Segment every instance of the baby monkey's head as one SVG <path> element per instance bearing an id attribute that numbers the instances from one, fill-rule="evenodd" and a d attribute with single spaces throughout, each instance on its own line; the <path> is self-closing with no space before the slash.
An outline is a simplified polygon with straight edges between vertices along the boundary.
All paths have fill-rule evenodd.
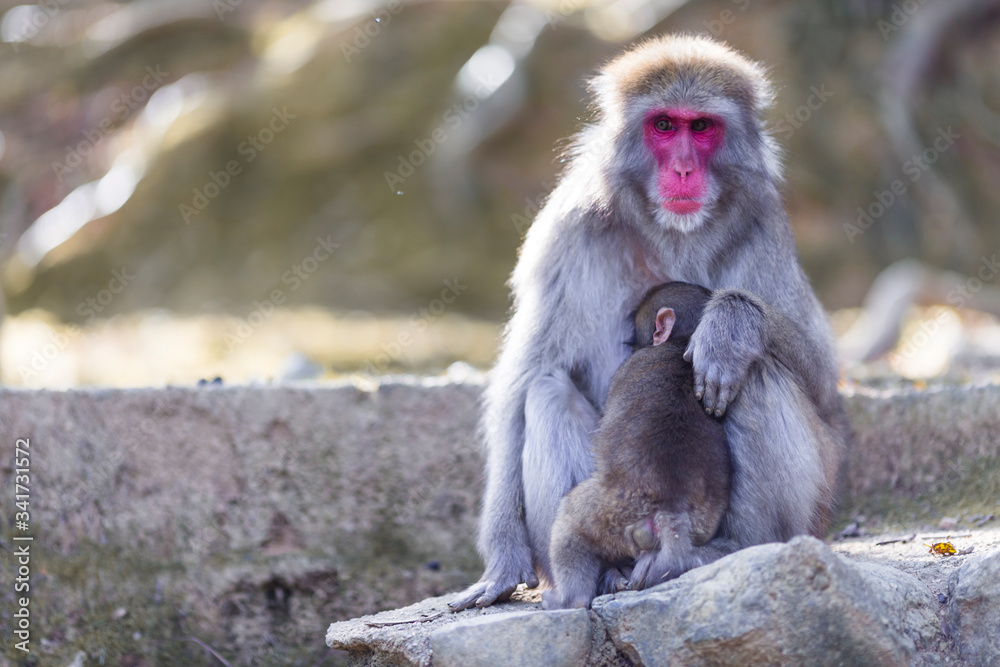
<path id="1" fill-rule="evenodd" d="M 634 350 L 658 345 L 668 340 L 686 341 L 695 331 L 711 293 L 708 289 L 697 285 L 681 282 L 669 282 L 653 288 L 644 296 L 635 314 L 635 329 Z"/>

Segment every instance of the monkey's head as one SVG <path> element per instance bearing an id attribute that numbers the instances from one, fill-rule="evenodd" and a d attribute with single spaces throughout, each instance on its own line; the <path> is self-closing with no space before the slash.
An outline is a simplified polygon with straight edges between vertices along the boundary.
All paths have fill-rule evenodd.
<path id="1" fill-rule="evenodd" d="M 632 199 L 632 210 L 639 209 L 661 227 L 689 233 L 711 219 L 712 210 L 735 188 L 744 188 L 766 178 L 772 182 L 780 177 L 772 139 L 764 132 L 760 114 L 771 102 L 771 88 L 761 67 L 723 44 L 704 37 L 681 35 L 657 38 L 641 44 L 610 62 L 592 82 L 603 126 L 612 145 L 612 160 L 602 165 L 614 192 Z"/>
<path id="2" fill-rule="evenodd" d="M 653 288 L 645 295 L 635 314 L 635 329 L 634 350 L 658 345 L 668 340 L 684 341 L 690 338 L 701 319 L 706 304 L 711 295 L 710 290 L 697 285 L 681 282 L 669 282 Z"/>

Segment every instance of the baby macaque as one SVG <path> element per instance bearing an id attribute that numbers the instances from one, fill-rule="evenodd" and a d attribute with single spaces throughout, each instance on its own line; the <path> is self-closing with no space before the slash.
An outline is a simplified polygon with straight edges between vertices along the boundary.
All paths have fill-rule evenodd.
<path id="1" fill-rule="evenodd" d="M 723 423 L 707 415 L 694 393 L 692 365 L 683 359 L 688 341 L 698 324 L 711 293 L 701 286 L 672 281 L 648 291 L 635 314 L 634 352 L 613 375 L 601 423 L 594 437 L 595 470 L 592 476 L 572 489 L 561 501 L 552 532 L 550 547 L 555 588 L 542 595 L 545 609 L 588 607 L 596 593 L 602 572 L 616 573 L 618 567 L 636 561 L 627 587 L 641 589 L 675 577 L 692 568 L 719 558 L 707 544 L 716 534 L 728 506 L 732 470 Z M 604 584 L 612 590 L 625 588 L 624 576 Z"/>

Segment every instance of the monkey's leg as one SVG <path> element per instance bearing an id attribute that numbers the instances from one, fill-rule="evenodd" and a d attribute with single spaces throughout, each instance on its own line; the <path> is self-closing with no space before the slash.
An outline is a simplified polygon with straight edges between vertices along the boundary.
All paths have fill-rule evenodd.
<path id="1" fill-rule="evenodd" d="M 628 587 L 633 590 L 641 590 L 675 578 L 694 568 L 713 562 L 733 551 L 729 544 L 721 540 L 698 546 L 694 546 L 691 519 L 688 513 L 679 514 L 665 511 L 658 511 L 651 519 L 654 524 L 657 542 L 655 547 L 641 552 L 632 571 Z"/>
<path id="2" fill-rule="evenodd" d="M 588 607 L 596 592 L 601 566 L 600 546 L 602 539 L 609 540 L 610 536 L 595 535 L 595 530 L 600 533 L 601 514 L 609 510 L 603 494 L 595 479 L 588 479 L 570 491 L 560 504 L 558 515 L 552 527 L 551 546 L 551 559 L 554 588 L 543 593 L 543 609 L 579 608 Z"/>
<path id="3" fill-rule="evenodd" d="M 535 565 L 540 577 L 551 582 L 552 578 L 549 551 L 552 527 L 561 498 L 577 484 L 590 476 L 593 468 L 591 437 L 597 425 L 598 417 L 596 410 L 581 394 L 565 371 L 560 369 L 535 380 L 528 390 L 525 411 L 525 444 L 522 462 L 525 497 L 525 517 Z"/>
<path id="4" fill-rule="evenodd" d="M 596 411 L 577 389 L 565 371 L 559 369 L 530 381 L 524 397 L 523 449 L 491 449 L 480 537 L 480 551 L 487 560 L 487 570 L 479 581 L 460 593 L 448 606 L 455 612 L 475 605 L 482 607 L 508 598 L 522 581 L 533 587 L 538 585 L 537 572 L 552 580 L 548 554 L 551 528 L 560 498 L 578 482 L 588 477 L 592 469 L 590 437 L 599 419 Z M 514 401 L 516 397 L 504 394 L 497 400 Z M 518 536 L 521 530 L 525 533 L 523 543 Z M 524 525 L 520 516 L 521 506 L 524 512 Z"/>
<path id="5" fill-rule="evenodd" d="M 702 398 L 705 409 L 719 415 L 732 405 L 724 425 L 735 470 L 723 537 L 739 548 L 772 541 L 784 541 L 795 535 L 821 532 L 831 514 L 833 486 L 843 437 L 834 430 L 841 425 L 839 401 L 832 378 L 836 377 L 822 340 L 811 339 L 780 312 L 744 290 L 719 290 L 713 295 L 684 355 L 694 366 L 696 396 Z M 809 364 L 810 350 L 815 359 Z"/>
<path id="6" fill-rule="evenodd" d="M 774 541 L 785 541 L 796 535 L 813 533 L 832 508 L 832 490 L 824 472 L 823 449 L 836 446 L 830 428 L 819 418 L 812 403 L 780 363 L 768 361 L 760 365 L 760 372 L 752 374 L 729 412 L 724 425 L 734 465 L 729 508 L 717 543 L 720 547 L 728 536 L 739 548 Z"/>
<path id="7" fill-rule="evenodd" d="M 555 565 L 557 584 L 555 588 L 543 593 L 543 609 L 582 608 L 589 607 L 591 600 L 595 597 L 601 566 L 600 560 L 582 536 L 575 532 L 567 532 L 564 539 L 553 545 L 558 551 L 558 561 Z"/>

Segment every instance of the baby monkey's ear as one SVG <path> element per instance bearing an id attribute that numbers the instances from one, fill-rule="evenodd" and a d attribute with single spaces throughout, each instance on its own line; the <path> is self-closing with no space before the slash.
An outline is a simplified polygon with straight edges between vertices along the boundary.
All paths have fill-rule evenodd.
<path id="1" fill-rule="evenodd" d="M 657 313 L 655 321 L 656 328 L 653 337 L 653 345 L 656 346 L 668 340 L 676 320 L 675 311 L 671 308 L 661 308 Z"/>

